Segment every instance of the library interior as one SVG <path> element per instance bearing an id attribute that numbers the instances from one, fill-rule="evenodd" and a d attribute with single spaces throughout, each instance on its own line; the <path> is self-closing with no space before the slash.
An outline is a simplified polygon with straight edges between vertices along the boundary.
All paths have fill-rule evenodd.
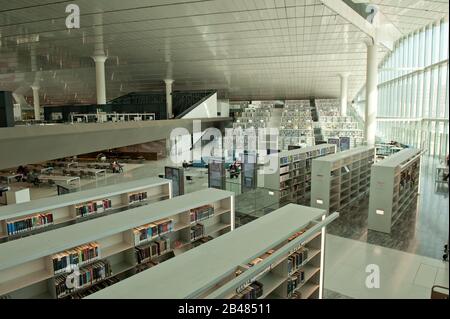
<path id="1" fill-rule="evenodd" d="M 449 0 L 102 0 L 0 0 L 0 306 L 9 299 L 424 299 L 449 299 L 448 239 L 449 235 Z"/>

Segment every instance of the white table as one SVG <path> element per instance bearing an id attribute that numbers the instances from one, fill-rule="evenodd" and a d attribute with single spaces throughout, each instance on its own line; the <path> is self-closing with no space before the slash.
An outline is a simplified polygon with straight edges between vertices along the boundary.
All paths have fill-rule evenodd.
<path id="1" fill-rule="evenodd" d="M 8 185 L 9 184 L 15 181 L 17 177 L 21 177 L 22 179 L 23 175 L 22 174 L 12 173 L 4 173 L 0 174 L 0 179 L 2 179 L 6 181 Z"/>
<path id="2" fill-rule="evenodd" d="M 81 185 L 80 177 L 76 176 L 70 176 L 50 175 L 39 175 L 39 180 L 44 181 L 48 181 L 50 180 L 55 181 L 59 181 L 64 182 L 68 185 L 74 182 L 77 182 L 80 187 Z"/>

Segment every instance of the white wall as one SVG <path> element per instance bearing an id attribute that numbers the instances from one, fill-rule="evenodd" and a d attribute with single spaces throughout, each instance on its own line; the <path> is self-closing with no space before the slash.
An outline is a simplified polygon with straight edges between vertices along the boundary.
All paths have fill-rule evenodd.
<path id="1" fill-rule="evenodd" d="M 218 101 L 218 112 L 219 112 L 222 114 L 219 116 L 224 117 L 229 117 L 229 113 L 230 109 L 229 101 L 221 100 L 223 101 Z"/>
<path id="2" fill-rule="evenodd" d="M 217 93 L 214 93 L 213 95 L 206 100 L 184 116 L 182 117 L 183 119 L 196 118 L 210 118 L 217 117 L 218 106 L 217 99 Z"/>

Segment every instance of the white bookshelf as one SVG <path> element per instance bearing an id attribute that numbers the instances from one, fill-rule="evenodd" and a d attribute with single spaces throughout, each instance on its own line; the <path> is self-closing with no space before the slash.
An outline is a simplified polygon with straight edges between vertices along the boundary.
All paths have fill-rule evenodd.
<path id="1" fill-rule="evenodd" d="M 393 225 L 401 220 L 401 218 L 405 213 L 414 209 L 417 205 L 419 190 L 420 168 L 421 152 L 417 149 L 405 149 L 388 157 L 372 166 L 371 175 L 368 227 L 370 229 L 386 233 L 390 233 Z"/>
<path id="2" fill-rule="evenodd" d="M 54 271 L 52 256 L 90 243 L 97 243 L 99 252 L 98 260 L 108 263 L 113 272 L 101 281 L 123 279 L 133 275 L 139 271 L 164 261 L 172 256 L 176 256 L 206 241 L 219 236 L 234 229 L 234 200 L 233 193 L 215 189 L 207 189 L 140 207 L 135 208 L 126 212 L 115 214 L 39 234 L 5 243 L 0 246 L 0 295 L 7 295 L 12 298 L 56 298 L 55 280 L 59 279 L 60 274 Z M 163 221 L 171 221 L 167 231 L 152 234 L 152 241 L 136 240 L 136 229 L 150 223 L 157 224 Z M 164 241 L 166 249 L 156 253 L 138 263 L 138 249 L 150 244 L 155 246 L 158 241 Z M 212 214 L 200 222 L 195 221 L 191 223 L 190 211 L 206 205 L 212 207 Z M 192 242 L 191 238 L 191 228 L 201 223 L 204 227 L 203 235 Z M 93 265 L 94 260 L 89 260 L 86 266 Z M 94 290 L 96 285 L 87 287 Z M 82 291 L 72 291 L 71 295 Z"/>
<path id="3" fill-rule="evenodd" d="M 171 181 L 166 179 L 156 178 L 152 177 L 133 181 L 116 184 L 53 197 L 45 198 L 34 200 L 28 202 L 0 207 L 0 240 L 5 241 L 16 239 L 26 236 L 84 221 L 94 218 L 108 215 L 126 210 L 136 206 L 171 198 Z M 16 227 L 12 234 L 8 229 L 8 223 L 11 223 L 40 215 L 41 214 L 52 214 L 53 222 L 42 225 L 24 229 L 19 231 Z M 82 214 L 78 208 L 82 206 L 92 205 L 107 199 L 110 203 L 110 207 L 98 205 L 97 210 L 93 210 Z M 140 200 L 130 201 L 130 196 L 138 193 L 145 193 L 147 198 Z"/>
<path id="4" fill-rule="evenodd" d="M 277 191 L 280 197 L 280 202 L 291 202 L 304 205 L 310 205 L 311 181 L 311 168 L 313 159 L 335 153 L 337 146 L 329 144 L 320 145 L 302 148 L 273 154 L 269 155 L 270 163 L 277 163 L 276 169 L 272 172 L 264 174 L 264 187 Z"/>
<path id="5" fill-rule="evenodd" d="M 325 141 L 331 138 L 347 137 L 350 138 L 350 147 L 354 148 L 363 144 L 364 142 L 364 132 L 360 127 L 359 123 L 351 116 L 341 116 L 340 111 L 340 101 L 335 99 L 316 99 L 315 101 L 319 119 L 319 126 L 321 129 L 321 133 Z"/>
<path id="6" fill-rule="evenodd" d="M 235 298 L 238 293 L 256 281 L 263 283 L 263 290 L 260 298 L 292 298 L 287 294 L 288 268 L 288 259 L 298 251 L 307 249 L 309 254 L 300 267 L 305 273 L 305 277 L 296 289 L 301 299 L 320 298 L 322 294 L 324 269 L 324 240 L 325 226 L 339 216 L 337 212 L 325 219 L 326 211 L 293 204 L 289 204 L 235 230 L 167 262 L 161 267 L 155 267 L 87 297 L 89 299 L 156 299 L 173 298 L 178 299 Z M 252 267 L 247 265 L 260 256 L 264 257 Z"/>
<path id="7" fill-rule="evenodd" d="M 311 200 L 311 206 L 314 207 L 324 209 L 331 213 L 337 211 L 347 210 L 357 203 L 368 196 L 370 185 L 370 171 L 375 159 L 375 151 L 374 147 L 362 146 L 350 150 L 319 158 L 313 160 L 312 167 Z"/>

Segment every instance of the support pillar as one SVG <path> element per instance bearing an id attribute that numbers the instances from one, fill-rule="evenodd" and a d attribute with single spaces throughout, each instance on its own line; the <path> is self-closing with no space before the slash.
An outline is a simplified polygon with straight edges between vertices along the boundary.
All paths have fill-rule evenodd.
<path id="1" fill-rule="evenodd" d="M 375 145 L 375 140 L 377 121 L 376 123 L 377 115 L 378 89 L 378 76 L 377 53 L 377 44 L 367 44 L 367 62 L 366 85 L 366 95 L 365 118 L 365 138 L 368 145 L 371 146 Z"/>
<path id="2" fill-rule="evenodd" d="M 348 80 L 350 73 L 346 72 L 340 74 L 340 91 L 340 112 L 341 116 L 347 116 L 348 95 Z"/>
<path id="3" fill-rule="evenodd" d="M 98 105 L 102 105 L 106 104 L 106 94 L 105 73 L 105 62 L 107 58 L 105 55 L 96 55 L 92 57 L 95 63 L 96 71 L 96 85 L 97 99 L 97 103 Z"/>
<path id="4" fill-rule="evenodd" d="M 33 93 L 33 97 L 34 113 L 34 117 L 36 121 L 39 121 L 40 119 L 40 106 L 39 95 L 39 91 L 40 87 L 35 85 L 31 86 Z"/>
<path id="5" fill-rule="evenodd" d="M 166 92 L 167 118 L 170 119 L 173 117 L 172 102 L 172 85 L 174 81 L 175 80 L 169 79 L 165 79 L 164 81 L 166 85 Z"/>

